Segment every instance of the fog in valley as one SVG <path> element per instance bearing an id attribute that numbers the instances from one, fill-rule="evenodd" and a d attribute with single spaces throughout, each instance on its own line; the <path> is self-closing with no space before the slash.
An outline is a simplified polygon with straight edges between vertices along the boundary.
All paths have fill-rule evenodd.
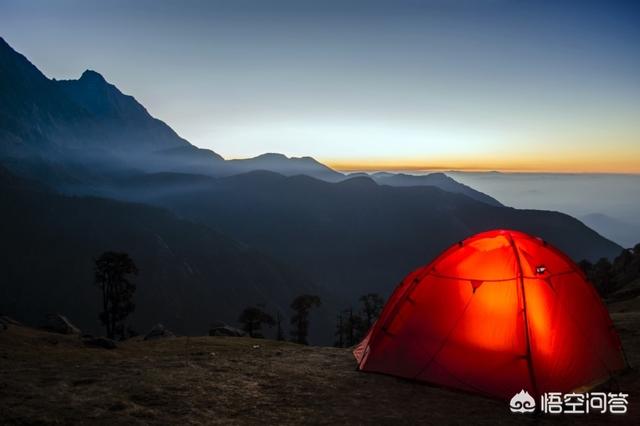
<path id="1" fill-rule="evenodd" d="M 462 183 L 470 186 L 495 198 L 506 205 L 518 208 L 554 210 L 569 214 L 579 219 L 606 237 L 625 247 L 631 247 L 640 241 L 640 175 L 608 174 L 558 174 L 536 173 L 461 172 L 447 172 L 448 175 Z"/>

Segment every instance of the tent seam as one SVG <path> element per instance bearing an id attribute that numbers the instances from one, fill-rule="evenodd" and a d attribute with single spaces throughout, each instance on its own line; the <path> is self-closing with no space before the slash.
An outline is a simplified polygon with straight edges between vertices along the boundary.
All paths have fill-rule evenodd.
<path id="1" fill-rule="evenodd" d="M 533 366 L 533 355 L 531 349 L 531 341 L 527 307 L 526 296 L 524 285 L 524 277 L 523 277 L 521 261 L 516 244 L 510 232 L 507 233 L 510 244 L 515 256 L 518 270 L 517 276 L 520 286 L 522 299 L 524 326 L 525 330 L 526 350 L 527 351 L 526 356 L 530 379 L 534 394 L 538 397 L 539 393 L 537 383 L 535 377 L 535 372 Z"/>

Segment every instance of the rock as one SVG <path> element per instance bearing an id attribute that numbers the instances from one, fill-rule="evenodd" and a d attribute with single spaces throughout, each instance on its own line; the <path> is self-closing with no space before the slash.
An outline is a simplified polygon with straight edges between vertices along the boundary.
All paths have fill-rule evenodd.
<path id="1" fill-rule="evenodd" d="M 21 326 L 23 325 L 19 322 L 7 316 L 1 314 L 0 319 L 0 332 L 7 330 L 9 327 L 9 325 L 16 326 Z"/>
<path id="2" fill-rule="evenodd" d="M 221 322 L 217 322 L 212 325 L 209 331 L 209 336 L 223 336 L 238 337 L 242 337 L 246 336 L 246 332 L 240 329 L 233 327 Z"/>
<path id="3" fill-rule="evenodd" d="M 110 339 L 103 337 L 91 337 L 87 338 L 84 338 L 83 341 L 84 344 L 89 347 L 94 347 L 108 349 L 116 349 L 117 347 L 116 342 Z"/>
<path id="4" fill-rule="evenodd" d="M 65 316 L 58 314 L 46 314 L 45 321 L 41 328 L 47 331 L 62 334 L 76 334 L 80 335 L 81 331 L 68 320 Z"/>
<path id="5" fill-rule="evenodd" d="M 151 340 L 163 338 L 171 338 L 176 337 L 174 333 L 167 329 L 161 324 L 157 324 L 152 328 L 150 332 L 145 335 L 144 340 Z"/>
<path id="6" fill-rule="evenodd" d="M 225 322 L 221 321 L 213 321 L 210 327 L 212 329 L 220 327 L 228 326 L 227 325 Z"/>
<path id="7" fill-rule="evenodd" d="M 10 325 L 19 326 L 23 326 L 23 324 L 17 321 L 10 317 L 5 315 L 1 315 L 0 318 L 0 324 L 3 324 L 7 326 Z"/>

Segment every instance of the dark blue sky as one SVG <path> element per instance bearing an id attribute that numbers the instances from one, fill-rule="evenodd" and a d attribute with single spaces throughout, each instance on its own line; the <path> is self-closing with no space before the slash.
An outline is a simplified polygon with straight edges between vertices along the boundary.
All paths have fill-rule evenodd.
<path id="1" fill-rule="evenodd" d="M 616 1 L 435 0 L 427 1 L 105 1 L 0 1 L 0 35 L 52 78 L 77 78 L 85 68 L 96 69 L 125 92 L 131 94 L 193 143 L 214 149 L 225 157 L 245 157 L 272 150 L 292 155 L 312 155 L 341 167 L 405 167 L 640 171 L 640 2 Z"/>

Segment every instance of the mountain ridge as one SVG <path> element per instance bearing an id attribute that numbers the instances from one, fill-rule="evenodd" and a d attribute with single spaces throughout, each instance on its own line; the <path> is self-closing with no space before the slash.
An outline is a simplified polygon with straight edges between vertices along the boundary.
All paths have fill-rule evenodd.
<path id="1" fill-rule="evenodd" d="M 5 109 L 0 108 L 0 156 L 5 156 L 5 164 L 20 174 L 28 174 L 27 162 L 33 163 L 32 176 L 43 178 L 42 169 L 48 169 L 47 177 L 59 187 L 73 193 L 82 193 L 75 183 L 85 181 L 95 181 L 99 176 L 85 168 L 85 164 L 96 164 L 107 173 L 130 173 L 133 169 L 151 173 L 166 171 L 203 174 L 218 177 L 244 173 L 254 170 L 267 170 L 290 176 L 304 174 L 330 182 L 348 179 L 345 175 L 308 156 L 290 157 L 276 153 L 265 153 L 252 158 L 227 160 L 212 150 L 197 147 L 181 137 L 164 122 L 152 116 L 134 97 L 123 93 L 100 73 L 90 69 L 85 70 L 79 79 L 63 80 L 49 79 L 23 55 L 15 51 L 0 36 L 0 89 L 0 100 L 10 106 Z M 478 192 L 448 182 L 444 184 L 432 178 L 429 184 L 463 193 L 484 202 L 497 203 L 494 199 Z M 385 183 L 393 185 L 395 180 L 391 179 Z M 34 115 L 33 105 L 40 113 Z M 31 85 L 35 81 L 37 91 Z"/>
<path id="2" fill-rule="evenodd" d="M 0 195 L 3 200 L 3 208 L 0 212 L 0 228 L 4 243 L 0 249 L 3 283 L 0 287 L 0 312 L 30 323 L 38 323 L 46 312 L 63 312 L 72 317 L 83 330 L 98 332 L 99 294 L 93 286 L 93 259 L 108 249 L 128 252 L 139 267 L 141 273 L 135 279 L 138 289 L 136 293 L 137 309 L 130 319 L 135 329 L 148 329 L 158 321 L 183 334 L 206 333 L 208 325 L 218 319 L 234 324 L 243 307 L 253 303 L 265 303 L 271 309 L 279 310 L 286 319 L 290 301 L 300 293 L 320 291 L 306 275 L 241 242 L 201 224 L 178 218 L 168 210 L 144 204 L 92 197 L 70 197 L 58 194 L 36 182 L 30 182 L 15 176 L 0 166 Z M 327 325 L 325 320 L 316 326 Z"/>
<path id="3" fill-rule="evenodd" d="M 140 295 L 170 314 L 189 318 L 190 324 L 205 320 L 204 300 L 224 311 L 227 319 L 243 305 L 257 302 L 281 283 L 288 291 L 277 298 L 278 307 L 286 306 L 293 293 L 316 292 L 323 298 L 325 340 L 331 332 L 332 315 L 366 293 L 378 292 L 384 296 L 413 268 L 426 264 L 444 248 L 476 232 L 497 228 L 512 228 L 543 237 L 576 259 L 616 256 L 621 249 L 575 219 L 559 213 L 508 208 L 493 199 L 440 174 L 420 176 L 378 174 L 377 178 L 393 185 L 376 182 L 376 176 L 346 176 L 309 157 L 292 157 L 272 152 L 247 160 L 225 160 L 213 151 L 199 148 L 178 136 L 165 124 L 149 115 L 144 107 L 93 71 L 86 71 L 77 81 L 50 81 L 17 52 L 0 49 L 0 86 L 14 91 L 0 93 L 0 160 L 11 172 L 42 182 L 68 195 L 31 192 L 11 187 L 11 178 L 4 187 L 4 197 L 12 197 L 2 222 L 7 234 L 22 252 L 7 251 L 2 261 L 11 273 L 11 292 L 5 300 L 15 300 L 21 286 L 36 296 L 47 278 L 46 272 L 58 277 L 63 264 L 72 266 L 62 285 L 76 283 L 65 292 L 85 292 L 87 254 L 113 249 L 124 250 L 144 260 L 143 267 L 164 288 L 160 305 L 155 294 Z M 195 265 L 217 279 L 193 281 L 188 272 Z M 42 275 L 21 276 L 19 263 L 34 263 Z M 57 298 L 61 306 L 81 311 L 85 307 Z M 19 74 L 21 67 L 31 71 L 35 86 Z M 175 292 L 185 298 L 177 307 L 169 295 Z M 216 258 L 228 268 L 216 275 Z M 233 249 L 220 241 L 230 240 L 240 245 Z M 47 305 L 39 304 L 23 307 L 32 311 Z M 27 145 L 23 151 L 13 149 L 16 143 Z M 23 229 L 29 230 L 23 242 L 19 235 Z M 219 246 L 226 257 L 217 257 L 220 251 L 210 250 Z M 250 257 L 237 247 L 252 249 Z M 225 284 L 236 279 L 239 286 Z M 165 140 L 152 140 L 161 133 Z"/>
<path id="4" fill-rule="evenodd" d="M 534 210 L 522 210 L 501 206 L 494 206 L 474 200 L 462 194 L 451 193 L 432 186 L 393 187 L 378 184 L 368 177 L 356 177 L 343 182 L 331 183 L 303 175 L 286 177 L 271 172 L 258 171 L 208 181 L 201 185 L 187 185 L 182 190 L 169 193 L 163 190 L 164 183 L 155 184 L 152 180 L 126 194 L 134 200 L 142 196 L 146 202 L 167 208 L 179 215 L 215 228 L 308 272 L 314 280 L 333 290 L 340 290 L 347 299 L 369 291 L 376 291 L 386 295 L 397 281 L 413 269 L 427 263 L 448 246 L 478 232 L 499 228 L 514 229 L 544 238 L 578 261 L 584 258 L 595 260 L 601 257 L 614 257 L 622 250 L 619 246 L 605 239 L 576 219 L 563 213 Z"/>

